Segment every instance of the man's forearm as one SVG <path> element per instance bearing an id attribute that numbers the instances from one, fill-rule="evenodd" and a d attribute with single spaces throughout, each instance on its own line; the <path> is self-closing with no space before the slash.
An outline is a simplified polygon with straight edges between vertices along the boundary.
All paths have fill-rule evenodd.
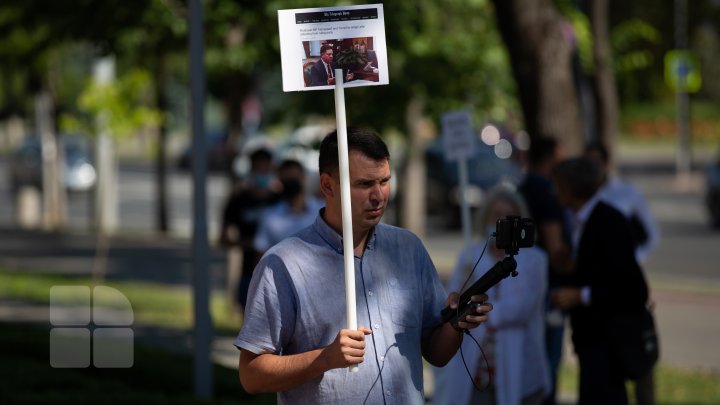
<path id="1" fill-rule="evenodd" d="M 458 332 L 448 323 L 444 323 L 434 329 L 424 341 L 422 348 L 423 357 L 432 365 L 438 367 L 442 367 L 450 361 L 457 351 L 463 339 L 463 333 Z"/>
<path id="2" fill-rule="evenodd" d="M 241 349 L 239 373 L 241 384 L 248 393 L 273 392 L 285 391 L 310 380 L 324 373 L 328 368 L 321 356 L 322 349 L 318 349 L 300 354 L 288 355 L 263 354 L 259 355 Z"/>

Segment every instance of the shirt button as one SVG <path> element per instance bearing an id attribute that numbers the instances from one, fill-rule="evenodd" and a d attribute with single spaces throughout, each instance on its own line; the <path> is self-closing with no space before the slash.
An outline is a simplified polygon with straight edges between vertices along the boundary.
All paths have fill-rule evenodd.
<path id="1" fill-rule="evenodd" d="M 376 330 L 380 329 L 380 324 L 377 324 L 377 322 L 374 326 L 374 327 Z"/>
<path id="2" fill-rule="evenodd" d="M 368 291 L 368 295 L 371 296 L 373 296 L 374 292 L 373 294 L 373 291 Z"/>
<path id="3" fill-rule="evenodd" d="M 386 390 L 386 395 L 390 396 L 391 395 L 391 391 L 390 390 Z"/>
<path id="4" fill-rule="evenodd" d="M 380 361 L 384 361 L 385 357 L 386 356 L 380 356 Z"/>

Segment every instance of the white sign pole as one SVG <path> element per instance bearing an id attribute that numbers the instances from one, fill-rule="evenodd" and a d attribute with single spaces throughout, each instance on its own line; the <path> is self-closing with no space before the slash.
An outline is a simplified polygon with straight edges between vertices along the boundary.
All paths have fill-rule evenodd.
<path id="1" fill-rule="evenodd" d="M 467 161 L 474 155 L 474 132 L 470 112 L 463 110 L 444 113 L 442 117 L 442 121 L 443 143 L 446 160 L 450 161 L 454 160 L 458 162 L 462 230 L 465 246 L 470 246 L 472 235 L 470 210 L 467 198 L 467 192 L 469 183 Z"/>
<path id="2" fill-rule="evenodd" d="M 349 163 L 348 150 L 343 75 L 342 69 L 335 69 L 335 99 L 337 134 L 338 145 L 339 171 L 341 191 L 341 204 L 344 260 L 345 280 L 347 329 L 357 330 L 357 320 L 355 286 L 354 253 L 350 195 Z M 358 372 L 358 366 L 354 365 L 350 367 L 350 372 Z"/>

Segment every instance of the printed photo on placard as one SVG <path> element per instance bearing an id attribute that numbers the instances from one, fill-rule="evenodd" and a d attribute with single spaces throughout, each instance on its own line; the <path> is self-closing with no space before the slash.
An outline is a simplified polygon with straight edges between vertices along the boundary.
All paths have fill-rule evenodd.
<path id="1" fill-rule="evenodd" d="M 278 11 L 280 32 L 283 79 L 283 91 L 292 91 L 332 89 L 336 82 L 336 69 L 342 69 L 343 80 L 345 87 L 351 87 L 388 84 L 387 54 L 385 42 L 382 5 L 357 6 L 309 9 L 283 10 Z"/>

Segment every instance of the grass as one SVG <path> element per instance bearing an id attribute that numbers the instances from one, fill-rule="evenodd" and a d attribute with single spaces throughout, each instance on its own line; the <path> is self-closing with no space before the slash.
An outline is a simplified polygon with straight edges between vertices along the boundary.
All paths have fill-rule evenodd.
<path id="1" fill-rule="evenodd" d="M 0 323 L 0 378 L 0 403 L 41 403 L 45 404 L 122 403 L 193 404 L 210 403 L 192 395 L 193 360 L 190 356 L 171 353 L 156 349 L 152 350 L 135 345 L 135 362 L 130 369 L 104 369 L 91 367 L 83 369 L 56 369 L 49 366 L 49 329 L 27 324 Z M 251 405 L 262 405 L 275 403 L 275 395 L 250 395 L 243 391 L 238 381 L 236 370 L 215 365 L 213 370 L 214 388 L 213 403 L 225 404 L 240 403 Z"/>
<path id="2" fill-rule="evenodd" d="M 660 364 L 655 371 L 656 403 L 661 404 L 671 405 L 678 404 L 720 404 L 720 375 L 708 371 L 688 370 Z M 559 384 L 559 392 L 570 393 L 576 393 L 578 388 L 578 370 L 575 364 L 565 363 L 560 367 Z M 629 397 L 633 399 L 633 384 L 627 383 Z"/>
<path id="3" fill-rule="evenodd" d="M 185 329 L 192 327 L 193 312 L 191 287 L 170 286 L 159 283 L 122 281 L 107 281 L 102 284 L 114 288 L 126 296 L 131 304 L 136 323 L 140 324 Z M 11 272 L 0 268 L 0 297 L 30 301 L 43 304 L 49 303 L 49 293 L 51 287 L 72 285 L 77 286 L 93 286 L 92 280 L 87 277 L 56 276 L 31 273 Z M 211 292 L 210 308 L 216 333 L 227 335 L 234 335 L 239 331 L 240 321 L 231 311 L 224 292 Z"/>

